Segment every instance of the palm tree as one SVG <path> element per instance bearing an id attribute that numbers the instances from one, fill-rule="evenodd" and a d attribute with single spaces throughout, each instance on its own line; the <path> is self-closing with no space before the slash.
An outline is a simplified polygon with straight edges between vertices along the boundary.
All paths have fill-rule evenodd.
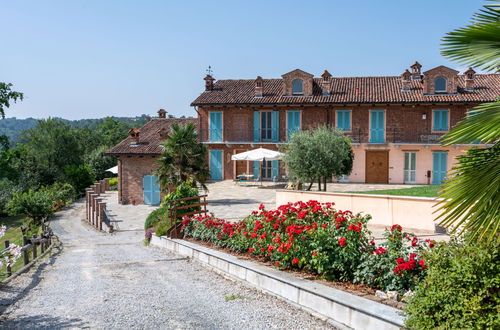
<path id="1" fill-rule="evenodd" d="M 190 181 L 194 185 L 199 184 L 206 190 L 205 183 L 209 176 L 209 172 L 207 168 L 207 151 L 206 147 L 198 142 L 196 130 L 196 126 L 191 123 L 181 126 L 176 123 L 171 126 L 171 134 L 167 136 L 166 140 L 162 145 L 164 149 L 158 161 L 160 166 L 156 172 L 157 173 L 162 191 L 169 192 L 176 188 L 180 183 Z"/>
<path id="2" fill-rule="evenodd" d="M 471 239 L 478 240 L 485 238 L 489 240 L 500 239 L 498 232 L 500 219 L 500 99 L 495 102 L 482 104 L 470 111 L 466 119 L 462 121 L 443 138 L 443 145 L 478 143 L 487 144 L 486 148 L 472 148 L 464 155 L 458 157 L 458 163 L 454 167 L 440 194 L 443 199 L 440 203 L 442 225 L 454 232 L 462 233 L 468 230 Z M 471 25 L 458 29 L 447 34 L 443 39 L 442 55 L 463 64 L 476 66 L 487 71 L 499 72 L 500 66 L 500 4 L 495 4 L 485 5 L 480 12 L 474 15 Z"/>

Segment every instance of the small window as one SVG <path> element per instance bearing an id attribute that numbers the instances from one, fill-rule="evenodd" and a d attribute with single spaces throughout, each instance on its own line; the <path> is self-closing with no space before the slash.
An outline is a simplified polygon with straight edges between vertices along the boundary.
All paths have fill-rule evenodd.
<path id="1" fill-rule="evenodd" d="M 350 131 L 351 129 L 351 111 L 349 110 L 337 110 L 336 126 L 337 128 L 338 129 L 346 131 Z"/>
<path id="2" fill-rule="evenodd" d="M 437 93 L 441 93 L 446 92 L 446 79 L 442 77 L 437 77 L 434 82 L 435 92 Z"/>
<path id="3" fill-rule="evenodd" d="M 292 84 L 292 94 L 295 95 L 299 95 L 303 94 L 303 85 L 302 80 L 298 79 L 296 80 L 294 80 Z"/>
<path id="4" fill-rule="evenodd" d="M 449 130 L 448 123 L 448 110 L 433 110 L 433 131 L 447 131 Z"/>

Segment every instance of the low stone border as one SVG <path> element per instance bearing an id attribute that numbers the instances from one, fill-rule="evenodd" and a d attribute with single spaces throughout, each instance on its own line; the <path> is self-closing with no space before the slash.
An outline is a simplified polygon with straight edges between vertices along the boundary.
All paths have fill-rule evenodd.
<path id="1" fill-rule="evenodd" d="M 308 311 L 326 318 L 336 326 L 340 328 L 367 329 L 398 329 L 404 326 L 404 320 L 400 310 L 365 298 L 361 297 L 315 282 L 299 278 L 287 273 L 261 265 L 251 261 L 241 260 L 234 256 L 183 240 L 168 238 L 164 236 L 160 237 L 153 235 L 150 244 L 190 257 L 198 261 L 219 273 L 237 280 L 242 280 L 259 289 L 268 292 Z"/>

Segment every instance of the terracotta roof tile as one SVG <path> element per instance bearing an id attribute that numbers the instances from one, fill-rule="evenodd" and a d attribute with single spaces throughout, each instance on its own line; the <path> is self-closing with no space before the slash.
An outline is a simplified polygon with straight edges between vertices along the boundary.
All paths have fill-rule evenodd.
<path id="1" fill-rule="evenodd" d="M 139 144 L 134 144 L 131 136 L 129 136 L 105 153 L 108 155 L 116 156 L 121 155 L 159 155 L 162 150 L 160 143 L 165 139 L 161 137 L 161 133 L 166 133 L 170 132 L 172 124 L 176 123 L 183 125 L 190 123 L 197 124 L 197 118 L 155 118 L 150 121 L 140 128 L 139 140 Z"/>
<path id="2" fill-rule="evenodd" d="M 409 91 L 401 91 L 402 87 L 401 77 L 397 76 L 365 77 L 349 77 L 331 78 L 332 84 L 332 93 L 328 95 L 322 95 L 321 86 L 321 78 L 314 78 L 313 96 L 289 96 L 283 95 L 283 79 L 263 79 L 263 97 L 255 97 L 254 79 L 244 80 L 220 80 L 215 83 L 213 90 L 204 92 L 191 103 L 191 106 L 245 104 L 326 104 L 379 103 L 475 103 L 494 101 L 500 96 L 500 74 L 475 74 L 475 89 L 471 91 L 464 90 L 465 78 L 462 74 L 457 76 L 458 93 L 430 95 L 424 95 L 422 81 L 412 80 Z"/>

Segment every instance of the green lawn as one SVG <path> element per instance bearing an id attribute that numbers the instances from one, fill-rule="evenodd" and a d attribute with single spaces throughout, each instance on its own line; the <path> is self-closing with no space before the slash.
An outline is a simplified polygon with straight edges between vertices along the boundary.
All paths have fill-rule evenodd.
<path id="1" fill-rule="evenodd" d="M 441 185 L 430 185 L 428 186 L 421 186 L 408 188 L 398 189 L 377 190 L 369 191 L 361 191 L 353 192 L 351 193 L 369 194 L 392 195 L 404 196 L 427 197 L 437 197 L 438 193 L 441 189 Z"/>
<path id="2" fill-rule="evenodd" d="M 0 218 L 0 225 L 5 225 L 7 228 L 6 232 L 4 236 L 0 238 L 0 249 L 5 248 L 4 241 L 9 240 L 11 244 L 22 245 L 22 233 L 20 228 L 23 222 L 24 216 L 16 216 L 14 217 L 10 217 Z M 23 267 L 23 260 L 21 256 L 12 267 L 12 273 L 14 273 L 18 270 Z M 7 276 L 6 271 L 6 267 L 2 266 L 0 269 L 0 281 L 3 281 Z"/>

